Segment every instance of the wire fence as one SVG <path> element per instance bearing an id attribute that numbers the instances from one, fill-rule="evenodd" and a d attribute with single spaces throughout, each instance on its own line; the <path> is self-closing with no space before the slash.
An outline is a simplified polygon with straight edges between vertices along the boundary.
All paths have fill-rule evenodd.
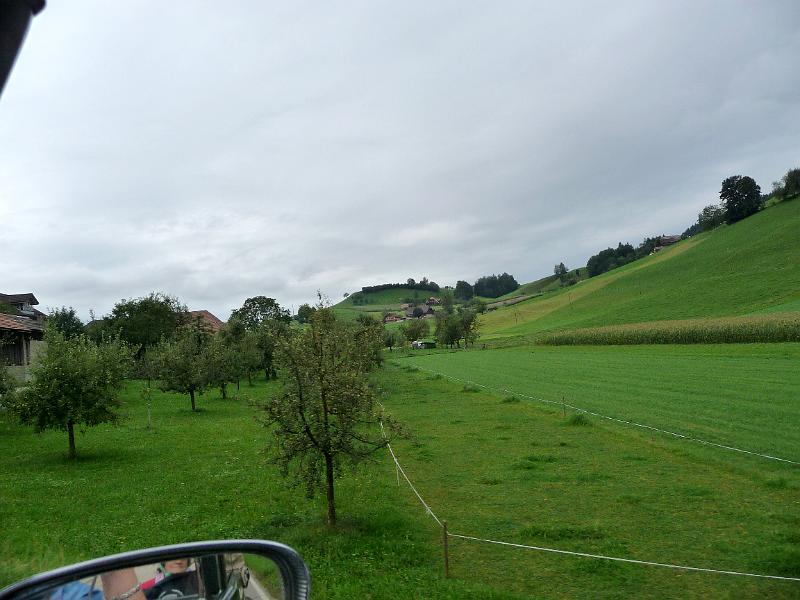
<path id="1" fill-rule="evenodd" d="M 561 401 L 550 400 L 533 396 L 503 388 L 496 388 L 477 382 L 462 379 L 443 373 L 422 367 L 416 367 L 423 371 L 443 377 L 461 383 L 477 386 L 494 392 L 511 394 L 539 402 L 565 408 L 606 420 L 643 429 L 708 446 L 789 464 L 800 465 L 800 461 L 793 460 L 723 444 L 691 436 L 645 424 L 599 413 Z"/>
<path id="2" fill-rule="evenodd" d="M 753 573 L 740 571 L 700 567 L 604 555 L 539 546 L 529 545 L 497 540 L 470 535 L 449 532 L 446 521 L 439 518 L 415 486 L 400 463 L 388 439 L 381 419 L 380 424 L 381 430 L 391 457 L 397 470 L 399 483 L 399 474 L 403 477 L 428 514 L 444 532 L 445 562 L 445 573 L 447 574 L 449 562 L 447 538 L 453 538 L 468 541 L 570 556 L 633 564 L 677 570 L 755 578 L 796 582 L 800 582 L 800 577 L 793 577 Z M 380 403 L 381 409 L 385 411 L 385 407 Z"/>

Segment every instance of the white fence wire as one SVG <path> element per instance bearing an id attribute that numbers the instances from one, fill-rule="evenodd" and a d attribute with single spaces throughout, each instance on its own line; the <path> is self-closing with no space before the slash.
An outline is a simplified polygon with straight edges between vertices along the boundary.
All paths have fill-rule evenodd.
<path id="1" fill-rule="evenodd" d="M 770 460 L 796 465 L 800 465 L 799 461 L 778 457 L 767 454 L 714 442 L 659 428 L 653 426 L 602 414 L 567 403 L 533 396 L 503 388 L 495 388 L 474 381 L 461 379 L 447 374 L 417 366 L 420 370 L 466 384 L 477 386 L 495 392 L 511 394 L 532 400 L 562 407 L 596 417 L 626 425 L 640 428 L 675 437 L 680 439 L 726 450 L 754 456 Z"/>
<path id="2" fill-rule="evenodd" d="M 521 544 L 453 533 L 448 531 L 446 536 L 469 541 L 478 542 L 563 555 L 619 562 L 688 571 L 766 579 L 800 582 L 800 577 L 792 577 L 761 574 L 729 570 L 706 568 L 610 556 L 545 547 Z M 383 424 L 381 419 L 380 424 L 382 433 L 387 442 L 387 447 L 397 470 L 403 477 L 428 514 L 434 519 L 439 527 L 443 526 L 442 520 L 437 516 L 414 485 L 399 461 L 387 438 Z M 381 404 L 381 409 L 385 411 L 385 407 Z"/>

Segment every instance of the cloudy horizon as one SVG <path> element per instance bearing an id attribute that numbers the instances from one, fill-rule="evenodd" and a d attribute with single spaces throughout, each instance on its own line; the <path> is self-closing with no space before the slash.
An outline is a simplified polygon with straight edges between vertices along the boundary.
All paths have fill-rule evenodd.
<path id="1" fill-rule="evenodd" d="M 551 274 L 555 263 L 583 266 L 589 256 L 620 241 L 638 244 L 644 237 L 684 232 L 705 205 L 718 202 L 720 181 L 733 174 L 752 175 L 765 193 L 789 168 L 800 167 L 800 85 L 795 74 L 800 53 L 800 5 L 795 2 L 529 3 L 405 3 L 346 2 L 338 5 L 187 2 L 51 2 L 35 19 L 0 102 L 0 283 L 0 293 L 34 292 L 43 307 L 73 306 L 83 319 L 108 313 L 117 301 L 159 291 L 175 295 L 191 309 L 208 309 L 223 320 L 249 296 L 268 295 L 290 308 L 314 300 L 319 289 L 334 302 L 364 286 L 426 276 L 442 285 L 507 271 L 523 283 Z"/>

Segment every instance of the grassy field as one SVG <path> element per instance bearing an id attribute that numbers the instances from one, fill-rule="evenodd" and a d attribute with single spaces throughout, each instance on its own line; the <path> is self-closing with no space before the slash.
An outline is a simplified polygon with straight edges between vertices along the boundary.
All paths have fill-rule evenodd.
<path id="1" fill-rule="evenodd" d="M 199 411 L 192 414 L 187 397 L 155 391 L 152 410 L 153 430 L 147 430 L 147 410 L 138 393 L 143 383 L 131 382 L 124 396 L 129 417 L 120 427 L 99 426 L 77 436 L 78 461 L 66 460 L 66 433 L 56 432 L 37 433 L 9 422 L 8 415 L 0 410 L 0 581 L 0 587 L 43 570 L 102 555 L 144 547 L 204 539 L 257 538 L 280 540 L 295 547 L 311 566 L 315 598 L 471 597 L 476 598 L 514 598 L 480 580 L 442 580 L 436 532 L 430 530 L 425 516 L 399 500 L 393 483 L 394 473 L 385 454 L 356 474 L 347 474 L 337 486 L 340 527 L 332 531 L 324 523 L 325 508 L 319 499 L 310 502 L 300 489 L 288 489 L 275 468 L 267 464 L 263 451 L 268 433 L 255 422 L 249 399 L 264 397 L 275 384 L 258 383 L 253 389 L 244 385 L 236 399 L 222 401 L 215 392 L 199 397 Z"/>
<path id="2" fill-rule="evenodd" d="M 493 539 L 655 561 L 792 576 L 800 574 L 800 468 L 697 444 L 593 418 L 585 420 L 559 408 L 523 398 L 519 392 L 557 401 L 564 396 L 570 403 L 655 425 L 800 461 L 799 345 L 588 348 L 520 349 L 434 354 L 396 361 L 416 383 L 404 386 L 397 380 L 398 398 L 391 411 L 418 434 L 416 442 L 395 445 L 423 495 L 454 532 Z M 548 597 L 800 597 L 799 585 L 695 574 L 553 556 L 458 541 L 457 576 L 480 572 L 507 588 Z M 518 393 L 492 393 L 414 369 L 414 365 Z"/>
<path id="3" fill-rule="evenodd" d="M 482 320 L 484 332 L 489 336 L 532 335 L 542 331 L 600 326 L 661 320 L 742 315 L 775 309 L 781 312 L 796 310 L 800 299 L 800 240 L 800 201 L 781 203 L 740 222 L 682 242 L 659 253 L 564 289 L 485 316 Z"/>
<path id="4" fill-rule="evenodd" d="M 508 394 L 487 393 L 416 369 L 413 364 L 537 395 L 585 405 L 796 459 L 800 444 L 798 344 L 768 346 L 537 348 L 435 354 L 396 359 L 378 375 L 387 409 L 407 426 L 413 437 L 394 444 L 400 459 L 426 499 L 454 532 L 514 542 L 689 565 L 792 576 L 800 575 L 800 470 L 794 466 L 728 453 L 593 419 L 584 422 L 568 412 Z M 186 397 L 156 392 L 153 405 L 153 431 L 146 430 L 146 409 L 139 396 L 141 382 L 132 382 L 125 395 L 130 417 L 121 427 L 100 426 L 78 436 L 78 462 L 66 461 L 66 435 L 55 431 L 39 435 L 12 424 L 0 412 L 0 472 L 0 584 L 68 562 L 139 547 L 210 538 L 243 537 L 278 539 L 295 547 L 311 565 L 316 598 L 417 598 L 799 597 L 799 584 L 675 571 L 574 558 L 451 540 L 452 579 L 441 578 L 441 533 L 406 487 L 397 488 L 394 469 L 386 455 L 355 473 L 346 473 L 337 488 L 342 525 L 336 531 L 324 526 L 321 500 L 308 501 L 299 489 L 288 489 L 261 452 L 268 433 L 255 422 L 249 398 L 264 397 L 274 384 L 260 383 L 226 402 L 209 393 L 198 402 L 203 411 L 191 413 Z"/>

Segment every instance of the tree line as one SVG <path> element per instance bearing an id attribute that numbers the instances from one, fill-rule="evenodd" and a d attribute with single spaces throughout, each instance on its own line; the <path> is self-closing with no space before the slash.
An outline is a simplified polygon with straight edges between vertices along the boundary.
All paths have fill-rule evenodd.
<path id="1" fill-rule="evenodd" d="M 480 296 L 490 298 L 495 298 L 502 296 L 519 288 L 519 284 L 513 276 L 505 272 L 499 275 L 494 274 L 480 277 L 471 285 L 467 281 L 461 280 L 457 281 L 454 291 L 455 298 L 466 302 L 476 296 Z"/>
<path id="2" fill-rule="evenodd" d="M 389 289 L 408 288 L 437 293 L 440 291 L 440 287 L 435 281 L 429 281 L 427 277 L 424 277 L 418 282 L 409 277 L 405 283 L 386 283 L 373 286 L 365 286 L 361 288 L 361 292 L 365 294 L 377 292 Z"/>

